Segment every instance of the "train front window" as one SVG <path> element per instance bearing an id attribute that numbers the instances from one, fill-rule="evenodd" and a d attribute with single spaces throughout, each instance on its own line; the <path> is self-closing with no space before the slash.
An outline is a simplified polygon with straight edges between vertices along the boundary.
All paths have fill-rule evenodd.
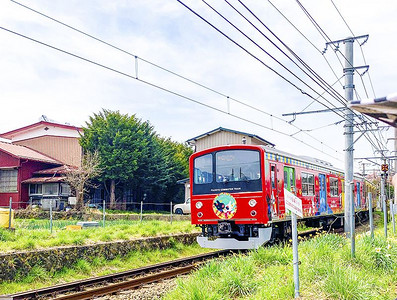
<path id="1" fill-rule="evenodd" d="M 213 179 L 213 169 L 212 154 L 208 154 L 198 157 L 194 160 L 194 183 L 197 184 L 205 184 L 212 183 Z"/>
<path id="2" fill-rule="evenodd" d="M 242 150 L 229 150 L 225 151 L 221 151 L 216 153 L 216 182 L 228 182 L 249 181 L 256 180 L 260 179 L 260 156 L 258 151 Z"/>

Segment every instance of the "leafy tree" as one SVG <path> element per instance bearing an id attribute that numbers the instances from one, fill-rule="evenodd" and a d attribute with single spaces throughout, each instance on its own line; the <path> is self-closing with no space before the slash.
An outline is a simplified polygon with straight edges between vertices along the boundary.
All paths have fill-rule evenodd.
<path id="1" fill-rule="evenodd" d="M 137 170 L 142 169 L 150 154 L 148 146 L 154 135 L 153 127 L 147 122 L 143 122 L 134 115 L 130 116 L 122 114 L 117 111 L 103 110 L 103 111 L 91 117 L 83 129 L 83 135 L 79 141 L 84 150 L 92 152 L 98 151 L 100 158 L 100 167 L 103 171 L 101 178 L 104 182 L 110 182 L 110 207 L 115 208 L 115 192 L 116 182 L 120 182 L 124 183 L 137 181 Z"/>
<path id="2" fill-rule="evenodd" d="M 101 174 L 101 170 L 99 166 L 99 156 L 97 151 L 93 152 L 94 153 L 89 152 L 85 153 L 83 157 L 81 166 L 77 168 L 69 167 L 65 173 L 66 181 L 75 193 L 76 197 L 76 209 L 79 210 L 83 207 L 84 201 L 84 193 L 88 191 L 86 190 L 91 187 L 96 187 L 91 180 Z"/>
<path id="3" fill-rule="evenodd" d="M 188 165 L 188 160 L 193 150 L 183 144 L 174 142 L 169 138 L 163 138 L 158 135 L 148 121 L 143 122 L 134 115 L 130 116 L 106 110 L 92 116 L 83 129 L 84 134 L 79 141 L 85 151 L 98 151 L 100 158 L 100 167 L 103 171 L 100 179 L 106 184 L 110 184 L 110 207 L 114 209 L 116 184 L 119 191 L 122 186 L 125 196 L 127 188 L 132 189 L 134 199 L 143 199 L 146 193 L 146 200 L 158 202 L 168 202 L 182 196 L 177 193 L 182 190 L 176 184 L 177 180 L 187 177 L 189 172 Z"/>

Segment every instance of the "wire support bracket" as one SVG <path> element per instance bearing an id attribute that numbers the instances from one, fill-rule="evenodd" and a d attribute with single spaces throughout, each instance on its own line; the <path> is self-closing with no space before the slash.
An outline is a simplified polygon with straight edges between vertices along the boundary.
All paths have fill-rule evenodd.
<path id="1" fill-rule="evenodd" d="M 323 56 L 325 54 L 329 46 L 333 45 L 335 47 L 334 51 L 336 52 L 339 51 L 340 44 L 343 43 L 349 42 L 353 42 L 356 40 L 364 39 L 364 41 L 360 43 L 361 42 L 358 42 L 360 46 L 364 45 L 368 40 L 369 39 L 369 35 L 367 34 L 365 35 L 350 37 L 343 39 L 327 42 L 325 47 L 323 51 L 322 52 Z"/>

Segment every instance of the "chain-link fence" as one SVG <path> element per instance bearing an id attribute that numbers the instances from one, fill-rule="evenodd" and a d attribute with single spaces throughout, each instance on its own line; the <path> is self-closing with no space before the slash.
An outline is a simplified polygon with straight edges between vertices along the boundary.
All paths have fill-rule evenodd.
<path id="1" fill-rule="evenodd" d="M 47 229 L 52 232 L 55 229 L 64 229 L 71 225 L 86 227 L 102 227 L 115 225 L 126 224 L 137 221 L 142 222 L 145 220 L 155 220 L 166 221 L 172 223 L 175 219 L 173 208 L 173 202 L 165 203 L 146 202 L 142 201 L 138 202 L 127 202 L 110 204 L 109 202 L 104 201 L 92 203 L 86 203 L 84 208 L 78 211 L 67 205 L 60 209 L 59 204 L 56 199 L 47 199 L 39 204 L 31 205 L 26 202 L 19 202 L 10 197 L 9 204 L 0 206 L 0 227 L 12 229 L 16 226 L 17 228 L 36 229 Z M 19 222 L 13 222 L 16 217 Z M 188 217 L 183 218 L 188 220 Z"/>

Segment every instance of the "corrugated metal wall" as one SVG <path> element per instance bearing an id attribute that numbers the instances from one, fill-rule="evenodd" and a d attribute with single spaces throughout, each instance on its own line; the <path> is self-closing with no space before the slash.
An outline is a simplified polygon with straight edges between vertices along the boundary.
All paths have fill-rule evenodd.
<path id="1" fill-rule="evenodd" d="M 196 151 L 199 151 L 213 147 L 223 145 L 227 145 L 242 144 L 243 136 L 246 140 L 246 144 L 257 145 L 265 145 L 265 143 L 259 141 L 248 136 L 237 133 L 230 132 L 224 131 L 219 131 L 200 139 L 196 141 Z"/>
<path id="2" fill-rule="evenodd" d="M 64 163 L 65 164 L 76 166 L 80 166 L 82 157 L 82 149 L 79 143 L 77 138 L 62 137 L 50 136 L 42 136 L 44 137 L 39 137 L 16 142 L 15 144 L 26 146 L 47 155 Z"/>

